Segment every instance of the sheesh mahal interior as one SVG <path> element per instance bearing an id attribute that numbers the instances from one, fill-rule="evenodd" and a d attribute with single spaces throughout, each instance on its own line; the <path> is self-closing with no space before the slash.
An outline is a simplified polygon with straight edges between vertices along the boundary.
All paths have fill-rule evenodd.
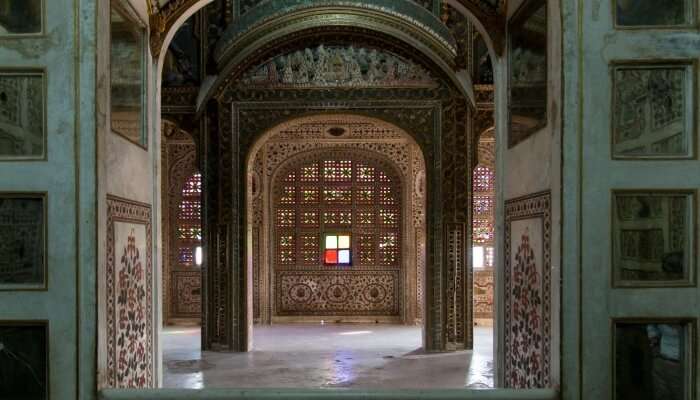
<path id="1" fill-rule="evenodd" d="M 700 58 L 700 0 L 0 0 L 0 400 L 220 400 L 247 399 L 696 400 L 700 394 L 698 255 L 700 166 L 698 155 L 698 62 Z"/>

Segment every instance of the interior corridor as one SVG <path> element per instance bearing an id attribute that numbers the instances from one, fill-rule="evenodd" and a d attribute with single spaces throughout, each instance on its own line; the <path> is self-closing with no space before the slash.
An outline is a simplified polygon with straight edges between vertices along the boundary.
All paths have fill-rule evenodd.
<path id="1" fill-rule="evenodd" d="M 493 386 L 492 327 L 474 327 L 475 347 L 473 351 L 425 354 L 421 352 L 421 328 L 412 326 L 365 324 L 329 324 L 323 325 L 298 324 L 288 325 L 255 326 L 252 352 L 246 353 L 200 352 L 200 327 L 170 327 L 163 330 L 164 388 L 350 388 L 367 389 L 412 388 L 416 389 L 461 388 L 485 388 Z"/>

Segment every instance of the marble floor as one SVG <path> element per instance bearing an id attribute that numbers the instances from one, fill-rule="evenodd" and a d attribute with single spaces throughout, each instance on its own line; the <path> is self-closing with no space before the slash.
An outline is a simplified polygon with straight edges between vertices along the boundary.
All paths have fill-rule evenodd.
<path id="1" fill-rule="evenodd" d="M 354 388 L 361 389 L 404 388 L 419 389 L 442 388 L 487 388 L 493 386 L 492 327 L 475 327 L 475 350 L 451 353 L 425 354 L 421 352 L 421 331 L 419 327 L 392 325 L 369 325 L 349 324 L 305 325 L 289 325 L 255 326 L 254 331 L 254 351 L 247 353 L 200 352 L 200 331 L 198 327 L 168 327 L 163 330 L 164 388 Z"/>

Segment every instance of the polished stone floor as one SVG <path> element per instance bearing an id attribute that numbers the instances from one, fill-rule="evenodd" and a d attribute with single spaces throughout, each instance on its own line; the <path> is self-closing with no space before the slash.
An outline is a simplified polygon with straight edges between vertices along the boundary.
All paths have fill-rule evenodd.
<path id="1" fill-rule="evenodd" d="M 254 331 L 254 351 L 247 353 L 200 352 L 200 328 L 182 327 L 170 327 L 163 330 L 164 388 L 219 388 L 232 387 L 255 388 L 356 388 L 360 389 L 403 388 L 423 389 L 436 388 L 487 388 L 493 385 L 492 329 L 488 327 L 475 327 L 475 350 L 452 353 L 424 354 L 419 350 L 421 346 L 421 332 L 419 327 L 392 325 L 366 325 L 351 324 L 255 326 Z"/>

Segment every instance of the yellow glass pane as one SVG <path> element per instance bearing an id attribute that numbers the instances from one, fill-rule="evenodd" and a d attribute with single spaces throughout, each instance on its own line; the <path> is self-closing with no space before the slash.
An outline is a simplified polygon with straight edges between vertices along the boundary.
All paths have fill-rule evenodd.
<path id="1" fill-rule="evenodd" d="M 338 237 L 335 235 L 327 235 L 326 238 L 326 244 L 325 248 L 328 249 L 337 249 L 338 247 Z"/>
<path id="2" fill-rule="evenodd" d="M 338 248 L 342 249 L 346 249 L 350 248 L 350 236 L 348 235 L 340 235 L 338 239 Z"/>

